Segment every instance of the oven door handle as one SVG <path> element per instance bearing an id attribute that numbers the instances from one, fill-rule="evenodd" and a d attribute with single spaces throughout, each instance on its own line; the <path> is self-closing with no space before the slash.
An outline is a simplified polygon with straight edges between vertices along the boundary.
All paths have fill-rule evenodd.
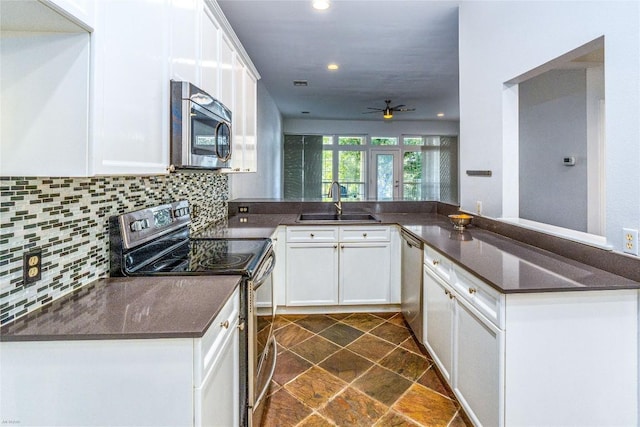
<path id="1" fill-rule="evenodd" d="M 266 258 L 263 264 L 267 262 L 270 258 L 272 260 L 271 264 L 268 268 L 266 272 L 265 272 L 253 282 L 253 289 L 256 290 L 264 283 L 274 270 L 276 262 L 275 252 L 272 251 L 270 255 Z"/>
<path id="2" fill-rule="evenodd" d="M 258 408 L 267 391 L 268 390 L 275 372 L 276 365 L 277 359 L 277 343 L 275 338 L 276 337 L 272 335 L 270 342 L 270 346 L 272 346 L 273 355 L 273 359 L 268 379 L 264 382 L 263 388 L 258 396 L 255 401 L 253 408 Z"/>

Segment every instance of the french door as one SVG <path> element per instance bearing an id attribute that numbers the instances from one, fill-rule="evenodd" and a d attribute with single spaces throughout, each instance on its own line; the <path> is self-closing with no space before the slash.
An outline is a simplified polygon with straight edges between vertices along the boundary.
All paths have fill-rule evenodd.
<path id="1" fill-rule="evenodd" d="M 389 200 L 400 199 L 402 196 L 400 192 L 400 150 L 396 148 L 372 148 L 370 152 L 371 157 L 370 161 L 369 178 L 369 197 L 378 200 Z"/>

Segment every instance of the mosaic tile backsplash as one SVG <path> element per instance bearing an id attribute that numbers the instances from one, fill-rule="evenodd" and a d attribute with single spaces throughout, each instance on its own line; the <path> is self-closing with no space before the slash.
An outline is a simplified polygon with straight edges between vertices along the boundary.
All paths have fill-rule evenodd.
<path id="1" fill-rule="evenodd" d="M 195 215 L 192 219 L 192 230 L 197 230 L 208 224 L 224 220 L 227 215 L 227 202 L 229 193 L 228 176 L 215 173 L 185 174 L 151 176 L 114 176 L 79 178 L 0 177 L 0 324 L 6 323 L 38 308 L 47 303 L 108 274 L 109 262 L 108 217 L 122 213 L 182 199 L 188 200 Z M 42 249 L 42 279 L 26 286 L 23 280 L 23 253 L 36 249 Z"/>

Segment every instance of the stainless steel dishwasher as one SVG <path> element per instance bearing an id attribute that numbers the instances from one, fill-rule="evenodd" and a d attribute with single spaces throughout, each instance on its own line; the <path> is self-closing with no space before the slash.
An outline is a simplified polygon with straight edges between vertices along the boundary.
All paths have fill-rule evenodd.
<path id="1" fill-rule="evenodd" d="M 423 243 L 418 239 L 401 229 L 401 235 L 403 240 L 401 254 L 402 265 L 401 274 L 401 308 L 403 315 L 419 342 L 423 344 L 423 271 L 422 267 L 423 263 Z"/>

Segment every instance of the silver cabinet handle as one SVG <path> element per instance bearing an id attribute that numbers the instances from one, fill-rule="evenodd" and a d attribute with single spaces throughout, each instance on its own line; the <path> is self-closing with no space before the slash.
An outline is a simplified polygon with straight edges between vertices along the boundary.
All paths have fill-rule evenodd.
<path id="1" fill-rule="evenodd" d="M 440 260 L 433 260 L 432 262 L 434 266 L 437 266 L 440 262 Z"/>
<path id="2" fill-rule="evenodd" d="M 310 237 L 312 238 L 315 237 L 313 233 L 310 233 Z"/>
<path id="3" fill-rule="evenodd" d="M 476 293 L 477 291 L 477 289 L 475 288 L 469 288 L 469 293 L 472 294 Z"/>
<path id="4" fill-rule="evenodd" d="M 228 329 L 229 325 L 229 321 L 228 320 L 224 320 L 226 321 L 220 323 L 220 326 L 225 329 Z"/>
<path id="5" fill-rule="evenodd" d="M 243 321 L 241 324 L 240 322 L 237 326 L 237 328 L 241 331 L 243 331 L 245 327 L 245 323 Z"/>
<path id="6" fill-rule="evenodd" d="M 367 233 L 363 233 L 363 237 L 367 238 L 365 237 L 367 237 Z"/>

